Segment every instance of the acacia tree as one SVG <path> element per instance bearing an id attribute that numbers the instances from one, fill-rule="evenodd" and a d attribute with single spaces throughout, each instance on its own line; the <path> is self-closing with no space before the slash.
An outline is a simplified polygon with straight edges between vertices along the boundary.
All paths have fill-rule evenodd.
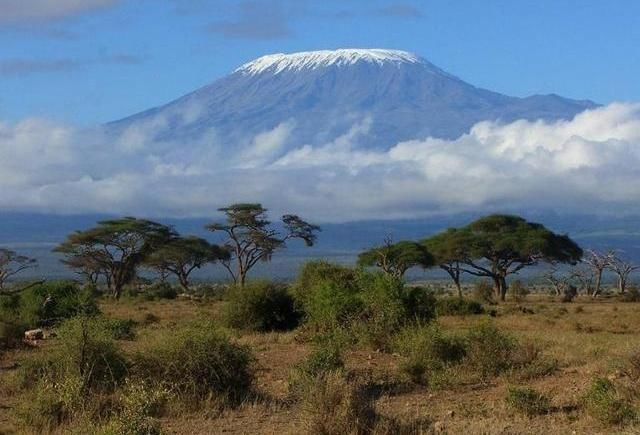
<path id="1" fill-rule="evenodd" d="M 358 259 L 358 264 L 367 267 L 375 266 L 381 268 L 384 273 L 397 278 L 402 278 L 408 269 L 418 266 L 425 268 L 430 267 L 434 265 L 434 259 L 425 246 L 415 242 L 409 241 L 402 241 L 394 243 L 388 237 L 382 246 L 375 247 L 359 254 Z"/>
<path id="2" fill-rule="evenodd" d="M 449 275 L 454 283 L 460 298 L 462 298 L 461 280 L 462 268 L 461 262 L 468 257 L 468 248 L 469 244 L 468 233 L 454 228 L 450 228 L 425 240 L 422 242 L 433 256 L 435 263 Z"/>
<path id="3" fill-rule="evenodd" d="M 9 279 L 30 268 L 37 267 L 37 261 L 34 259 L 26 256 L 20 255 L 14 251 L 0 247 L 0 291 L 5 290 L 5 287 Z"/>
<path id="4" fill-rule="evenodd" d="M 526 267 L 535 265 L 542 261 L 553 263 L 564 263 L 575 264 L 582 256 L 582 249 L 566 235 L 559 235 L 552 232 L 540 224 L 528 222 L 521 217 L 509 215 L 491 215 L 477 220 L 459 230 L 464 234 L 459 235 L 465 242 L 464 251 L 459 253 L 462 266 L 461 270 L 475 276 L 492 278 L 495 295 L 501 300 L 505 300 L 508 287 L 506 279 L 508 275 L 515 274 Z"/>
<path id="5" fill-rule="evenodd" d="M 204 239 L 196 237 L 191 236 L 187 237 L 177 237 L 171 240 L 153 252 L 145 261 L 146 265 L 157 270 L 162 274 L 171 273 L 176 276 L 180 285 L 184 291 L 189 291 L 189 277 L 194 270 L 199 269 L 207 264 L 215 262 L 219 260 L 228 260 L 230 256 L 227 250 L 217 245 L 210 243 Z"/>
<path id="6" fill-rule="evenodd" d="M 640 269 L 640 265 L 635 265 L 622 259 L 617 256 L 614 256 L 609 266 L 610 270 L 612 270 L 617 276 L 618 285 L 618 289 L 620 293 L 624 293 L 626 289 L 630 275 L 636 270 Z"/>
<path id="7" fill-rule="evenodd" d="M 68 236 L 64 242 L 54 249 L 55 252 L 61 253 L 65 256 L 64 263 L 89 277 L 95 277 L 100 274 L 104 276 L 113 297 L 117 299 L 121 296 L 123 287 L 135 278 L 137 269 L 150 254 L 176 236 L 172 228 L 152 221 L 130 217 L 120 219 L 108 220 L 100 222 L 94 228 L 84 231 L 78 231 Z"/>
<path id="8" fill-rule="evenodd" d="M 320 231 L 319 227 L 306 222 L 296 215 L 284 215 L 281 219 L 284 228 L 282 232 L 277 230 L 268 219 L 267 210 L 260 204 L 235 204 L 218 209 L 226 215 L 226 222 L 208 224 L 205 228 L 213 232 L 220 232 L 226 234 L 226 240 L 224 244 L 229 253 L 229 258 L 221 261 L 235 283 L 243 288 L 248 272 L 259 262 L 269 262 L 276 251 L 285 247 L 288 240 L 293 239 L 302 239 L 307 246 L 312 246 L 316 239 L 316 232 Z"/>
<path id="9" fill-rule="evenodd" d="M 591 296 L 596 297 L 600 292 L 603 273 L 606 269 L 610 268 L 614 261 L 615 257 L 615 253 L 612 251 L 608 251 L 603 253 L 593 250 L 588 250 L 583 262 L 589 266 L 592 270 L 595 278 L 595 284 Z"/>

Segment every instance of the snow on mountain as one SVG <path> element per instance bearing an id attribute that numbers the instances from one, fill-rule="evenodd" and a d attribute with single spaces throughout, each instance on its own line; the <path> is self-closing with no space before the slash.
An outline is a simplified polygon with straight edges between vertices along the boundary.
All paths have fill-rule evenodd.
<path id="1" fill-rule="evenodd" d="M 245 74 L 258 74 L 266 72 L 277 74 L 286 70 L 296 71 L 334 66 L 346 66 L 353 65 L 359 62 L 367 62 L 382 65 L 386 63 L 398 64 L 403 63 L 420 63 L 421 59 L 414 54 L 405 51 L 380 49 L 340 49 L 335 51 L 325 50 L 287 54 L 281 53 L 264 56 L 243 65 L 234 71 Z"/>
<path id="2" fill-rule="evenodd" d="M 278 146 L 283 152 L 306 145 L 326 144 L 346 136 L 353 145 L 386 150 L 401 141 L 429 137 L 453 139 L 465 133 L 476 123 L 486 120 L 498 120 L 505 123 L 520 119 L 533 120 L 571 119 L 578 113 L 597 105 L 589 101 L 577 101 L 553 95 L 537 95 L 525 98 L 511 97 L 470 85 L 414 54 L 403 51 L 376 49 L 346 49 L 268 55 L 243 65 L 228 75 L 194 92 L 167 104 L 109 124 L 108 130 L 136 138 L 141 130 L 155 142 L 182 142 L 210 140 L 230 150 L 249 146 L 256 136 L 267 134 L 281 135 Z"/>

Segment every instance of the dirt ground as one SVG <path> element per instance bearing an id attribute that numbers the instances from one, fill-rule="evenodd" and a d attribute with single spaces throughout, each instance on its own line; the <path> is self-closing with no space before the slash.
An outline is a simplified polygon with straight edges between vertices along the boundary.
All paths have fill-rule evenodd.
<path id="1" fill-rule="evenodd" d="M 494 320 L 499 327 L 523 340 L 532 340 L 541 345 L 544 355 L 559 360 L 559 369 L 551 375 L 521 383 L 505 375 L 486 383 L 434 389 L 403 382 L 399 367 L 401 356 L 368 349 L 352 350 L 347 355 L 347 370 L 374 380 L 383 386 L 374 406 L 380 414 L 408 421 L 420 420 L 431 422 L 424 433 L 511 434 L 640 434 L 640 427 L 607 427 L 590 417 L 580 406 L 580 400 L 594 376 L 614 373 L 631 353 L 640 350 L 640 305 L 604 299 L 579 298 L 571 304 L 560 303 L 547 296 L 530 296 L 529 300 L 518 304 L 510 302 L 497 306 L 498 315 Z M 184 434 L 295 434 L 305 433 L 304 422 L 296 405 L 287 400 L 289 374 L 292 368 L 310 352 L 310 346 L 299 339 L 298 332 L 253 334 L 236 334 L 237 340 L 251 346 L 257 359 L 257 388 L 266 399 L 244 404 L 237 409 L 223 411 L 222 415 L 200 411 L 162 420 L 163 428 L 167 433 Z M 201 317 L 218 319 L 221 302 L 209 303 L 179 300 L 169 301 L 105 303 L 101 308 L 107 316 L 143 322 L 152 313 L 158 320 L 139 329 L 136 341 L 120 343 L 125 352 L 133 351 L 153 328 L 171 328 L 179 323 Z M 9 379 L 24 359 L 36 352 L 46 352 L 46 347 L 55 344 L 45 340 L 39 348 L 13 350 L 0 356 L 0 434 L 23 433 L 14 421 L 16 394 Z M 527 418 L 507 407 L 505 400 L 507 388 L 513 385 L 529 385 L 552 398 L 552 410 L 547 415 Z M 441 317 L 439 321 L 443 329 L 460 331 L 471 329 L 488 316 Z"/>

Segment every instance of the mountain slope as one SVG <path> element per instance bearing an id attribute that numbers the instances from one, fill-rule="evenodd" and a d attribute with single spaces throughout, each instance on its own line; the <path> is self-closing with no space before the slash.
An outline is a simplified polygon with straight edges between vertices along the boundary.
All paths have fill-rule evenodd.
<path id="1" fill-rule="evenodd" d="M 153 132 L 154 139 L 186 141 L 213 134 L 225 146 L 240 146 L 256 135 L 286 123 L 293 128 L 287 142 L 292 146 L 327 143 L 348 132 L 356 123 L 366 121 L 365 132 L 358 139 L 372 148 L 388 148 L 400 141 L 424 137 L 455 138 L 466 132 L 477 122 L 487 120 L 513 121 L 517 119 L 567 119 L 584 110 L 595 106 L 593 102 L 572 100 L 553 95 L 516 98 L 477 88 L 441 70 L 424 59 L 404 51 L 371 49 L 306 52 L 287 55 L 283 54 L 265 56 L 243 65 L 228 76 L 168 104 L 109 124 L 111 131 L 122 132 L 129 128 L 143 127 Z"/>

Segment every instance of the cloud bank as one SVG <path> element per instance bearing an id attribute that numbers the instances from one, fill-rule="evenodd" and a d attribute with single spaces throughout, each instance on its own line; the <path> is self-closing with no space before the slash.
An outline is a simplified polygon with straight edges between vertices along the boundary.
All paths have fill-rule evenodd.
<path id="1" fill-rule="evenodd" d="M 28 22 L 35 22 L 55 20 L 115 5 L 121 0 L 2 0 L 0 3 L 0 24 L 18 24 Z"/>
<path id="2" fill-rule="evenodd" d="M 154 129 L 169 122 L 189 122 L 199 110 L 157 119 L 113 137 L 102 129 L 82 130 L 41 119 L 28 119 L 14 124 L 0 123 L 0 209 L 65 213 L 109 213 L 151 216 L 211 216 L 218 207 L 237 201 L 261 201 L 275 212 L 292 211 L 324 223 L 377 218 L 408 218 L 468 211 L 554 210 L 558 212 L 640 214 L 640 104 L 613 104 L 577 115 L 572 121 L 546 122 L 517 121 L 513 123 L 481 122 L 457 140 L 422 138 L 391 145 L 388 150 L 369 150 L 363 145 L 375 120 L 362 113 L 347 133 L 319 146 L 292 144 L 296 127 L 294 118 L 246 140 L 234 149 L 220 145 L 214 129 L 188 142 L 172 143 L 153 139 Z"/>

